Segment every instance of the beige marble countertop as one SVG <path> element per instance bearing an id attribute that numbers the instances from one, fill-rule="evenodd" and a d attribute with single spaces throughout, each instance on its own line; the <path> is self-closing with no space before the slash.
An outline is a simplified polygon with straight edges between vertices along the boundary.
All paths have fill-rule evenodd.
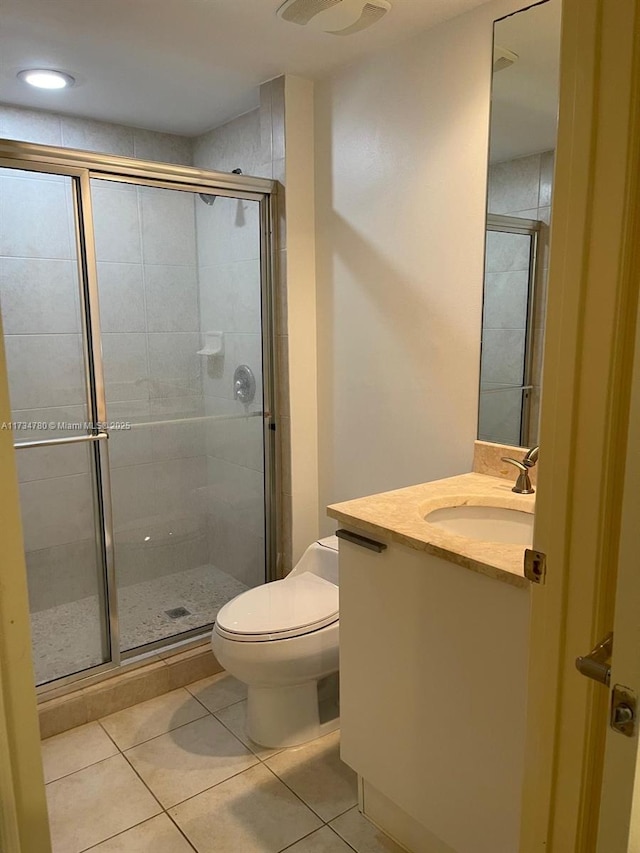
<path id="1" fill-rule="evenodd" d="M 477 473 L 469 473 L 332 505 L 327 508 L 328 515 L 343 524 L 434 555 L 471 570 L 525 589 L 531 584 L 523 575 L 524 547 L 515 545 L 475 540 L 453 534 L 425 521 L 423 516 L 436 509 L 467 504 L 497 506 L 534 513 L 535 495 L 518 495 L 512 492 L 513 481 Z"/>

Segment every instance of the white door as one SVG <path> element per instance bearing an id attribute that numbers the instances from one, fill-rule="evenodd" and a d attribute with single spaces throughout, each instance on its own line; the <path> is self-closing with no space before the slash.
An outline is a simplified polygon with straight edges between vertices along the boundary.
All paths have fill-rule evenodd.
<path id="1" fill-rule="evenodd" d="M 640 352 L 640 335 L 636 340 L 622 515 L 614 623 L 613 653 L 611 663 L 611 689 L 613 705 L 618 698 L 625 704 L 633 705 L 633 697 L 640 699 Z M 606 736 L 603 781 L 601 795 L 597 853 L 637 853 L 640 849 L 640 763 L 638 754 L 640 719 L 640 709 L 635 708 L 634 733 L 630 736 L 619 733 L 609 726 Z M 625 688 L 632 697 L 631 703 L 625 702 L 620 688 Z"/>

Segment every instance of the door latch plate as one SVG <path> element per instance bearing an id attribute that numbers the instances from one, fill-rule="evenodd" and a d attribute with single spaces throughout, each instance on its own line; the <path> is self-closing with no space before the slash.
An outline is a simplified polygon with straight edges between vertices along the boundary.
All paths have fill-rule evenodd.
<path id="1" fill-rule="evenodd" d="M 620 685 L 614 685 L 612 692 L 610 725 L 613 730 L 628 737 L 633 737 L 636 731 L 637 715 L 637 697 L 631 689 Z"/>
<path id="2" fill-rule="evenodd" d="M 540 551 L 526 548 L 524 558 L 524 575 L 531 582 L 539 584 L 544 584 L 546 576 L 546 554 Z"/>

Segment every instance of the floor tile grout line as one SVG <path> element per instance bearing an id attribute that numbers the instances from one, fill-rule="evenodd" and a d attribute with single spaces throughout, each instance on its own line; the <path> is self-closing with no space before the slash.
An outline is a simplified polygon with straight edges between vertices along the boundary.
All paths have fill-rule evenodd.
<path id="1" fill-rule="evenodd" d="M 136 823 L 129 827 L 105 838 L 87 848 L 82 849 L 77 853 L 90 853 L 90 851 L 94 850 L 102 844 L 120 836 L 129 831 L 160 816 L 161 812 Z"/>
<path id="2" fill-rule="evenodd" d="M 360 852 L 347 841 L 328 823 L 324 823 L 323 826 L 316 829 L 298 839 L 290 845 L 277 852 L 280 853 L 286 853 L 286 851 L 290 850 L 299 843 L 325 828 L 327 828 L 351 850 L 355 851 L 355 853 L 359 853 Z"/>
<path id="3" fill-rule="evenodd" d="M 349 842 L 333 827 L 328 823 L 325 825 L 345 844 L 346 844 L 349 849 L 355 851 L 355 853 L 359 853 L 358 849 Z"/>
<path id="4" fill-rule="evenodd" d="M 273 753 L 264 758 L 263 758 L 250 746 L 241 741 L 241 742 L 245 748 L 249 749 L 258 760 L 262 763 L 273 757 L 280 754 L 289 748 L 284 747 L 279 750 L 275 748 L 274 749 Z M 239 740 L 241 740 L 236 733 L 221 719 L 217 715 L 218 712 L 211 712 L 216 719 L 233 735 Z M 219 709 L 219 711 L 225 710 L 234 705 L 232 705 Z M 268 747 L 261 747 L 262 748 L 269 749 Z M 232 704 L 241 704 L 239 702 Z M 256 746 L 260 747 L 256 742 Z M 246 701 L 245 699 L 240 701 Z M 247 734 L 248 739 L 250 739 Z"/>
<path id="5" fill-rule="evenodd" d="M 108 756 L 106 756 L 93 762 L 61 776 L 55 779 L 52 779 L 45 783 L 45 787 L 46 787 L 64 779 L 67 779 L 72 776 L 106 761 L 113 758 L 117 757 L 122 754 L 118 751 L 118 752 Z"/>
<path id="6" fill-rule="evenodd" d="M 197 701 L 211 713 L 214 714 L 218 711 L 222 711 L 247 699 L 246 694 L 242 699 L 238 699 L 231 702 L 226 705 L 220 707 L 213 711 L 207 707 L 204 703 L 196 694 L 191 692 L 188 685 L 184 685 L 184 689 Z M 224 669 L 221 673 L 215 675 L 229 675 Z M 195 684 L 199 682 L 194 682 Z"/>
<path id="7" fill-rule="evenodd" d="M 259 765 L 259 761 L 256 761 L 255 763 L 235 773 L 196 793 L 176 803 L 166 807 L 162 806 L 163 810 L 169 814 L 170 809 L 174 809 L 179 807 L 202 794 L 212 790 L 222 784 L 253 769 Z M 256 755 L 252 755 L 255 759 Z"/>
<path id="8" fill-rule="evenodd" d="M 318 814 L 316 810 L 311 806 L 292 788 L 270 767 L 265 763 L 262 764 L 272 773 L 274 777 L 290 791 L 305 807 L 311 811 L 313 815 L 321 821 L 323 825 L 327 824 L 326 820 Z"/>
<path id="9" fill-rule="evenodd" d="M 323 824 L 323 826 L 317 828 L 307 833 L 285 847 L 280 849 L 277 853 L 286 853 L 286 851 L 290 850 L 298 844 L 311 836 L 315 833 L 323 829 L 328 824 Z"/>
<path id="10" fill-rule="evenodd" d="M 354 808 L 358 808 L 358 801 L 343 811 L 328 820 L 326 824 L 330 824 L 333 821 L 343 816 Z"/>
<path id="11" fill-rule="evenodd" d="M 122 753 L 122 756 L 133 771 L 136 776 L 141 782 L 148 792 L 150 793 L 154 800 L 158 805 L 162 812 L 165 812 L 166 810 L 165 806 L 163 805 L 147 783 L 129 760 L 125 753 Z"/>
<path id="12" fill-rule="evenodd" d="M 164 812 L 163 812 L 180 833 L 188 844 L 196 853 L 200 853 L 195 846 L 188 837 L 183 830 L 168 812 L 166 809 Z"/>
<path id="13" fill-rule="evenodd" d="M 263 759 L 243 743 L 231 729 L 210 710 L 184 685 L 182 688 L 176 688 L 176 690 L 183 689 L 188 693 L 190 697 L 195 698 L 206 713 L 202 716 L 153 737 L 148 740 L 122 750 L 100 722 L 109 716 L 96 720 L 101 729 L 116 749 L 116 753 L 70 773 L 59 779 L 63 779 L 103 762 L 120 755 L 124 757 L 136 776 L 142 783 L 144 787 L 150 794 L 160 810 L 157 814 L 136 823 L 121 832 L 100 841 L 90 848 L 84 848 L 87 852 L 100 844 L 137 826 L 161 814 L 165 814 L 183 836 L 192 849 L 196 849 L 169 812 L 169 809 L 174 809 L 194 798 L 248 771 L 257 766 L 264 765 L 267 770 L 293 794 L 295 798 L 321 822 L 321 826 L 317 827 L 311 832 L 289 845 L 280 852 L 287 850 L 292 846 L 320 829 L 324 826 L 328 826 L 334 834 L 338 836 L 350 849 L 354 849 L 340 834 L 337 830 L 330 826 L 330 822 L 335 820 L 355 808 L 357 804 L 351 806 L 328 819 L 323 817 L 308 803 L 282 778 L 266 762 L 276 755 L 286 751 L 286 748 Z M 229 733 L 255 761 L 249 766 L 182 801 L 173 805 L 165 807 L 160 801 L 156 795 L 128 758 L 126 752 L 134 749 L 135 747 L 149 742 L 207 717 L 211 716 L 225 728 Z M 242 699 L 216 710 L 221 711 L 247 700 Z M 57 781 L 57 779 L 48 784 Z"/>
<path id="14" fill-rule="evenodd" d="M 101 720 L 107 718 L 101 718 L 96 721 L 100 724 L 105 732 L 110 738 L 121 753 L 123 754 L 127 751 L 134 749 L 141 745 L 146 744 L 158 738 L 166 735 L 185 727 L 186 726 L 203 719 L 207 716 L 215 716 L 205 708 L 206 713 L 185 723 L 183 723 L 157 735 L 123 748 L 118 745 L 113 738 L 102 724 Z"/>

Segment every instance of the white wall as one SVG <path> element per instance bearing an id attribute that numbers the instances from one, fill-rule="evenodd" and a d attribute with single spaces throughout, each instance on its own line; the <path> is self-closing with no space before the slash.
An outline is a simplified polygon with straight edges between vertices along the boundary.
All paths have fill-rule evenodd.
<path id="1" fill-rule="evenodd" d="M 333 525 L 323 517 L 325 504 L 470 470 L 477 417 L 493 20 L 526 4 L 512 0 L 486 4 L 337 74 L 316 86 L 316 199 L 320 517 L 325 531 Z"/>

